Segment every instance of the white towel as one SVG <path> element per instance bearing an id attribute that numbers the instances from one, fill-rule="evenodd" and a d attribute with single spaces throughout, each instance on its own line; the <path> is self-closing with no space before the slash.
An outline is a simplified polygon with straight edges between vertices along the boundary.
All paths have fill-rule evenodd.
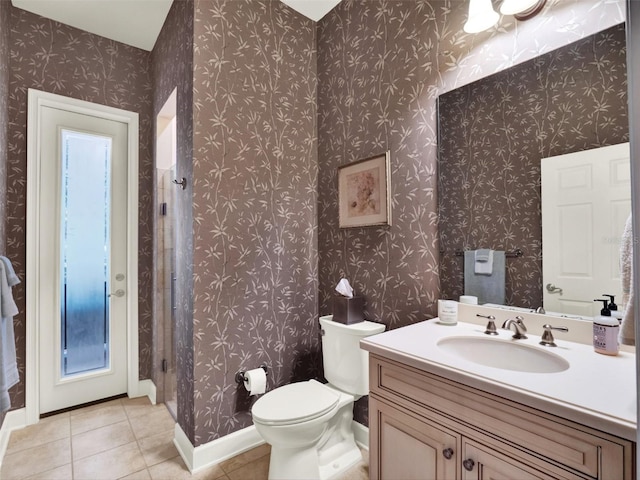
<path id="1" fill-rule="evenodd" d="M 0 413 L 9 410 L 11 405 L 8 390 L 13 386 L 19 382 L 19 377 L 16 359 L 15 340 L 13 320 L 13 316 L 17 314 L 18 310 L 13 297 L 11 287 L 20 282 L 14 271 L 10 261 L 5 257 L 0 257 L 0 347 L 2 351 L 0 355 Z"/>
<path id="2" fill-rule="evenodd" d="M 620 254 L 620 263 L 622 291 L 623 316 L 619 336 L 620 343 L 627 345 L 635 345 L 635 332 L 634 309 L 633 304 L 634 300 L 633 287 L 633 243 L 632 216 L 630 214 L 627 220 L 621 237 Z"/>
<path id="3" fill-rule="evenodd" d="M 0 318 L 6 318 L 13 317 L 18 313 L 18 309 L 13 298 L 9 279 L 12 278 L 6 263 L 5 262 L 6 257 L 0 257 L 0 265 L 2 272 L 0 276 Z M 12 266 L 10 271 L 13 271 Z"/>
<path id="4" fill-rule="evenodd" d="M 505 305 L 505 279 L 506 275 L 505 262 L 505 251 L 494 251 L 492 272 L 490 275 L 482 274 L 479 275 L 475 273 L 475 252 L 470 250 L 464 252 L 464 294 L 476 296 L 479 304 L 490 303 Z"/>
<path id="5" fill-rule="evenodd" d="M 487 249 L 479 249 L 475 251 L 475 274 L 487 275 L 491 275 L 493 271 L 493 250 Z"/>
<path id="6" fill-rule="evenodd" d="M 20 279 L 17 276 L 11 262 L 8 258 L 4 256 L 0 256 L 0 261 L 3 262 L 6 269 L 8 286 L 12 287 L 20 283 Z"/>

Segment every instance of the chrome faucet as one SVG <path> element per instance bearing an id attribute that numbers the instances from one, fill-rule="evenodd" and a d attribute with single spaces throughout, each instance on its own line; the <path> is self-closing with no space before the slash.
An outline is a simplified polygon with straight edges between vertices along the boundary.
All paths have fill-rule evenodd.
<path id="1" fill-rule="evenodd" d="M 503 329 L 509 330 L 513 327 L 514 332 L 513 339 L 525 339 L 527 338 L 526 334 L 527 330 L 524 324 L 523 320 L 524 320 L 522 316 L 516 316 L 515 319 L 507 319 L 502 326 Z"/>

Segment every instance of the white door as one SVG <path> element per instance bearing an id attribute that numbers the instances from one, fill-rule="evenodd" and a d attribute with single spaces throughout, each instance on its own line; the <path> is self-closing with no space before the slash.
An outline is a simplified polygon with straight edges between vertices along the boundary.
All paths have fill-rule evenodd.
<path id="1" fill-rule="evenodd" d="M 603 304 L 592 302 L 606 294 L 616 295 L 616 304 L 621 300 L 621 285 L 619 263 L 619 249 L 622 232 L 631 207 L 629 144 L 625 143 L 560 156 L 542 159 L 542 226 L 543 248 L 543 294 L 544 308 L 549 311 L 578 315 L 593 316 L 598 314 Z"/>
<path id="2" fill-rule="evenodd" d="M 127 392 L 127 168 L 128 154 L 127 125 L 121 122 L 50 107 L 41 107 L 38 137 L 38 152 L 40 189 L 37 197 L 40 239 L 37 255 L 40 272 L 38 280 L 39 370 L 39 413 L 49 412 Z"/>

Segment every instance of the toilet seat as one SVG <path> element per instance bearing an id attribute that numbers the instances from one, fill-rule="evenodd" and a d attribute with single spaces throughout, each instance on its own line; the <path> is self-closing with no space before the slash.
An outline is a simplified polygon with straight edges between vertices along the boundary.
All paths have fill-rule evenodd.
<path id="1" fill-rule="evenodd" d="M 279 387 L 269 392 L 256 401 L 251 410 L 254 421 L 269 425 L 286 425 L 304 422 L 317 418 L 332 410 L 340 399 L 340 394 L 314 380 L 294 383 Z"/>

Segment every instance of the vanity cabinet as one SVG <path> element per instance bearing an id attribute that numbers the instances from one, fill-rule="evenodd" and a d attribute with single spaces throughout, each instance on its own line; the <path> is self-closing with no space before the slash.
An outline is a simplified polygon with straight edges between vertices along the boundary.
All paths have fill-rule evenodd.
<path id="1" fill-rule="evenodd" d="M 370 480 L 418 479 L 423 480 L 480 480 L 501 478 L 522 480 L 531 479 L 564 479 L 632 480 L 635 446 L 632 442 L 464 385 L 371 353 L 370 358 L 370 392 L 369 415 L 370 441 Z"/>

